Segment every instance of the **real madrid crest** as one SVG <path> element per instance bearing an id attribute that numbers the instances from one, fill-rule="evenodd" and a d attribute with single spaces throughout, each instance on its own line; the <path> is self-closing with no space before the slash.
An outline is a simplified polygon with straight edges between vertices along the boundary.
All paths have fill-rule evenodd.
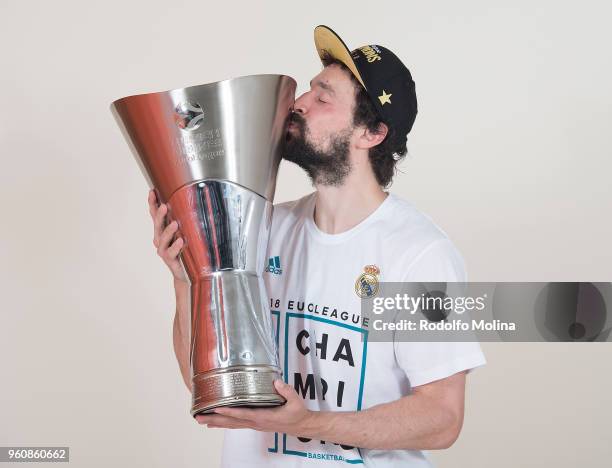
<path id="1" fill-rule="evenodd" d="M 355 293 L 361 298 L 369 298 L 374 296 L 378 293 L 379 287 L 379 280 L 378 275 L 380 275 L 380 269 L 375 265 L 367 265 L 364 268 L 364 272 L 357 279 L 355 283 Z"/>

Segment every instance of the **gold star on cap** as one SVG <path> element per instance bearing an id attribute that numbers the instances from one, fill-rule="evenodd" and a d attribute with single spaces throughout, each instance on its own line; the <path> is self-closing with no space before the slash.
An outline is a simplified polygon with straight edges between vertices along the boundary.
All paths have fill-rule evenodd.
<path id="1" fill-rule="evenodd" d="M 382 106 L 383 105 L 386 103 L 392 104 L 390 99 L 392 95 L 393 94 L 386 94 L 386 92 L 383 88 L 383 94 L 380 96 L 378 96 Z"/>

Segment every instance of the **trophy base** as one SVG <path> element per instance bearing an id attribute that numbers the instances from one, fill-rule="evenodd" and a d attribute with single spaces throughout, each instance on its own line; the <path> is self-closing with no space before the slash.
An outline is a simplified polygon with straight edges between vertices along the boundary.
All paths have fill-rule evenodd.
<path id="1" fill-rule="evenodd" d="M 257 407 L 269 407 L 282 405 L 287 401 L 275 391 L 273 381 L 282 377 L 276 368 L 268 366 L 233 366 L 225 369 L 217 369 L 194 376 L 192 380 L 193 400 L 191 415 L 211 413 L 215 408 L 226 406 Z"/>

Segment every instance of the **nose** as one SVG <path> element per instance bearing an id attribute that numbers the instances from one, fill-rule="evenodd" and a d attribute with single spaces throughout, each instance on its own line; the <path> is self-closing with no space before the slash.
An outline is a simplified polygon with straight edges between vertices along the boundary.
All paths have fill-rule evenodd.
<path id="1" fill-rule="evenodd" d="M 296 100 L 294 104 L 294 112 L 303 115 L 307 112 L 306 101 L 305 97 L 307 93 L 305 93 L 296 99 Z"/>

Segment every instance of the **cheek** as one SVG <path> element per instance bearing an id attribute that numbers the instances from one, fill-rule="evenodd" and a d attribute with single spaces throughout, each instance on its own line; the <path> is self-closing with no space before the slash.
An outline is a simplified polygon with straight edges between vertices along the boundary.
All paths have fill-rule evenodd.
<path id="1" fill-rule="evenodd" d="M 320 147 L 327 147 L 332 138 L 346 131 L 347 123 L 343 120 L 339 119 L 337 115 L 333 113 L 327 113 L 321 112 L 316 115 L 312 115 L 310 120 L 307 123 L 307 134 L 306 136 L 311 142 Z"/>
<path id="2" fill-rule="evenodd" d="M 326 128 L 324 123 L 317 122 L 311 125 L 308 125 L 305 136 L 306 141 L 313 145 L 316 149 L 320 150 L 324 150 L 327 146 L 331 134 L 330 130 Z"/>

